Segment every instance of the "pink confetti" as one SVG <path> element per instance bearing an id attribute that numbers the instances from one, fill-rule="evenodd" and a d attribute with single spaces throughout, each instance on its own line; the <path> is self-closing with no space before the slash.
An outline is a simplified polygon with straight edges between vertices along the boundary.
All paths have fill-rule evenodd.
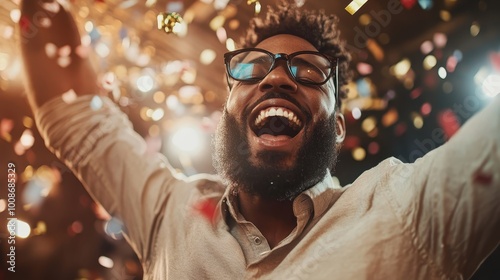
<path id="1" fill-rule="evenodd" d="M 22 16 L 19 22 L 20 27 L 22 31 L 22 33 L 25 33 L 29 31 L 30 27 L 31 24 L 29 20 L 26 16 Z"/>
<path id="2" fill-rule="evenodd" d="M 487 174 L 479 172 L 474 175 L 474 181 L 480 184 L 485 185 L 490 185 L 493 181 L 493 177 L 491 174 Z"/>
<path id="3" fill-rule="evenodd" d="M 459 130 L 460 126 L 460 124 L 456 115 L 451 109 L 446 109 L 438 114 L 438 121 L 439 125 L 443 128 L 446 138 L 449 139 Z"/>
<path id="4" fill-rule="evenodd" d="M 495 53 L 493 52 L 491 53 L 490 54 L 490 60 L 492 65 L 496 71 L 500 72 L 500 51 L 499 53 Z"/>
<path id="5" fill-rule="evenodd" d="M 402 4 L 404 8 L 408 9 L 408 10 L 414 7 L 417 2 L 416 0 L 401 0 L 401 4 Z"/>
<path id="6" fill-rule="evenodd" d="M 216 203 L 210 200 L 202 200 L 196 204 L 194 209 L 203 217 L 210 221 L 211 222 L 215 216 L 216 210 Z"/>

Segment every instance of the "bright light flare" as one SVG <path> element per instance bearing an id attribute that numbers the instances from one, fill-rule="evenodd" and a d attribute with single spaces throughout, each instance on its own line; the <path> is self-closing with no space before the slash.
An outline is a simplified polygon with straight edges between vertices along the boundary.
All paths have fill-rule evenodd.
<path id="1" fill-rule="evenodd" d="M 17 236 L 21 238 L 26 238 L 30 235 L 31 231 L 31 228 L 28 223 L 18 219 L 12 219 L 7 222 L 7 231 L 12 232 Z"/>
<path id="2" fill-rule="evenodd" d="M 199 130 L 192 127 L 182 127 L 174 133 L 172 139 L 172 143 L 180 150 L 186 152 L 197 152 L 201 150 L 202 144 L 201 140 L 203 136 Z"/>
<path id="3" fill-rule="evenodd" d="M 485 79 L 482 84 L 482 89 L 484 94 L 489 97 L 494 97 L 500 93 L 500 75 L 496 74 L 492 74 L 488 76 Z"/>
<path id="4" fill-rule="evenodd" d="M 113 260 L 105 256 L 100 256 L 98 259 L 99 264 L 103 266 L 104 267 L 108 268 L 112 268 L 114 265 L 114 264 Z"/>

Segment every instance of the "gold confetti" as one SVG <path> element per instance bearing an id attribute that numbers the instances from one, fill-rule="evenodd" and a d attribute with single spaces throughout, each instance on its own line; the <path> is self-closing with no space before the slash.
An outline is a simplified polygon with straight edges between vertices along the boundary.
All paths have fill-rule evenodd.
<path id="1" fill-rule="evenodd" d="M 159 30 L 163 30 L 168 34 L 174 33 L 175 35 L 176 31 L 174 29 L 183 22 L 181 15 L 175 12 L 171 12 L 173 13 L 161 13 L 157 16 L 158 28 Z"/>
<path id="2" fill-rule="evenodd" d="M 354 0 L 344 9 L 352 15 L 358 11 L 368 0 Z"/>
<path id="3" fill-rule="evenodd" d="M 247 0 L 247 5 L 250 5 L 255 4 L 255 15 L 258 15 L 261 11 L 261 3 L 257 0 Z"/>

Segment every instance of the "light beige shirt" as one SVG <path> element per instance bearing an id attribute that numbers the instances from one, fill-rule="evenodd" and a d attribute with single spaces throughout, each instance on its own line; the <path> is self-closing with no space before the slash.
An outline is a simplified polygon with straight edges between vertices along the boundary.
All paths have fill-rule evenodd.
<path id="1" fill-rule="evenodd" d="M 468 278 L 500 241 L 500 97 L 464 125 L 460 132 L 444 145 L 411 164 L 404 164 L 392 157 L 365 172 L 352 184 L 343 188 L 336 187 L 329 176 L 294 199 L 293 207 L 298 226 L 272 250 L 256 226 L 244 219 L 238 211 L 232 191 L 221 184 L 216 176 L 202 175 L 187 178 L 175 172 L 161 154 L 147 154 L 145 142 L 134 131 L 126 116 L 108 99 L 102 97 L 103 107 L 95 110 L 89 107 L 92 96 L 84 96 L 69 104 L 57 98 L 46 104 L 36 114 L 37 124 L 47 144 L 75 173 L 93 197 L 113 215 L 122 219 L 126 227 L 126 237 L 142 262 L 146 279 L 452 279 Z M 210 202 L 215 206 L 215 212 L 210 211 Z"/>

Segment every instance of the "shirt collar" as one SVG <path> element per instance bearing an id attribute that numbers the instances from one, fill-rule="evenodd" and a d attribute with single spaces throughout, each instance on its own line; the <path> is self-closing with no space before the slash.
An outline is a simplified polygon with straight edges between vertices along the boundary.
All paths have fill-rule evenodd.
<path id="1" fill-rule="evenodd" d="M 342 189 L 338 181 L 331 176 L 328 170 L 325 176 L 322 181 L 310 188 L 301 193 L 294 201 L 294 212 L 297 204 L 298 208 L 301 201 L 309 201 L 309 206 L 311 203 L 314 211 L 314 219 L 324 214 L 337 200 L 340 196 Z"/>
<path id="2" fill-rule="evenodd" d="M 294 199 L 293 206 L 295 216 L 299 218 L 299 215 L 314 213 L 314 219 L 324 214 L 327 209 L 333 205 L 340 196 L 342 189 L 338 181 L 331 176 L 328 170 L 322 181 L 318 182 L 317 184 L 301 193 Z M 228 218 L 232 217 L 234 220 L 238 220 L 242 218 L 238 211 L 237 202 L 237 197 L 233 187 L 227 187 L 219 205 L 221 217 L 228 223 Z"/>

